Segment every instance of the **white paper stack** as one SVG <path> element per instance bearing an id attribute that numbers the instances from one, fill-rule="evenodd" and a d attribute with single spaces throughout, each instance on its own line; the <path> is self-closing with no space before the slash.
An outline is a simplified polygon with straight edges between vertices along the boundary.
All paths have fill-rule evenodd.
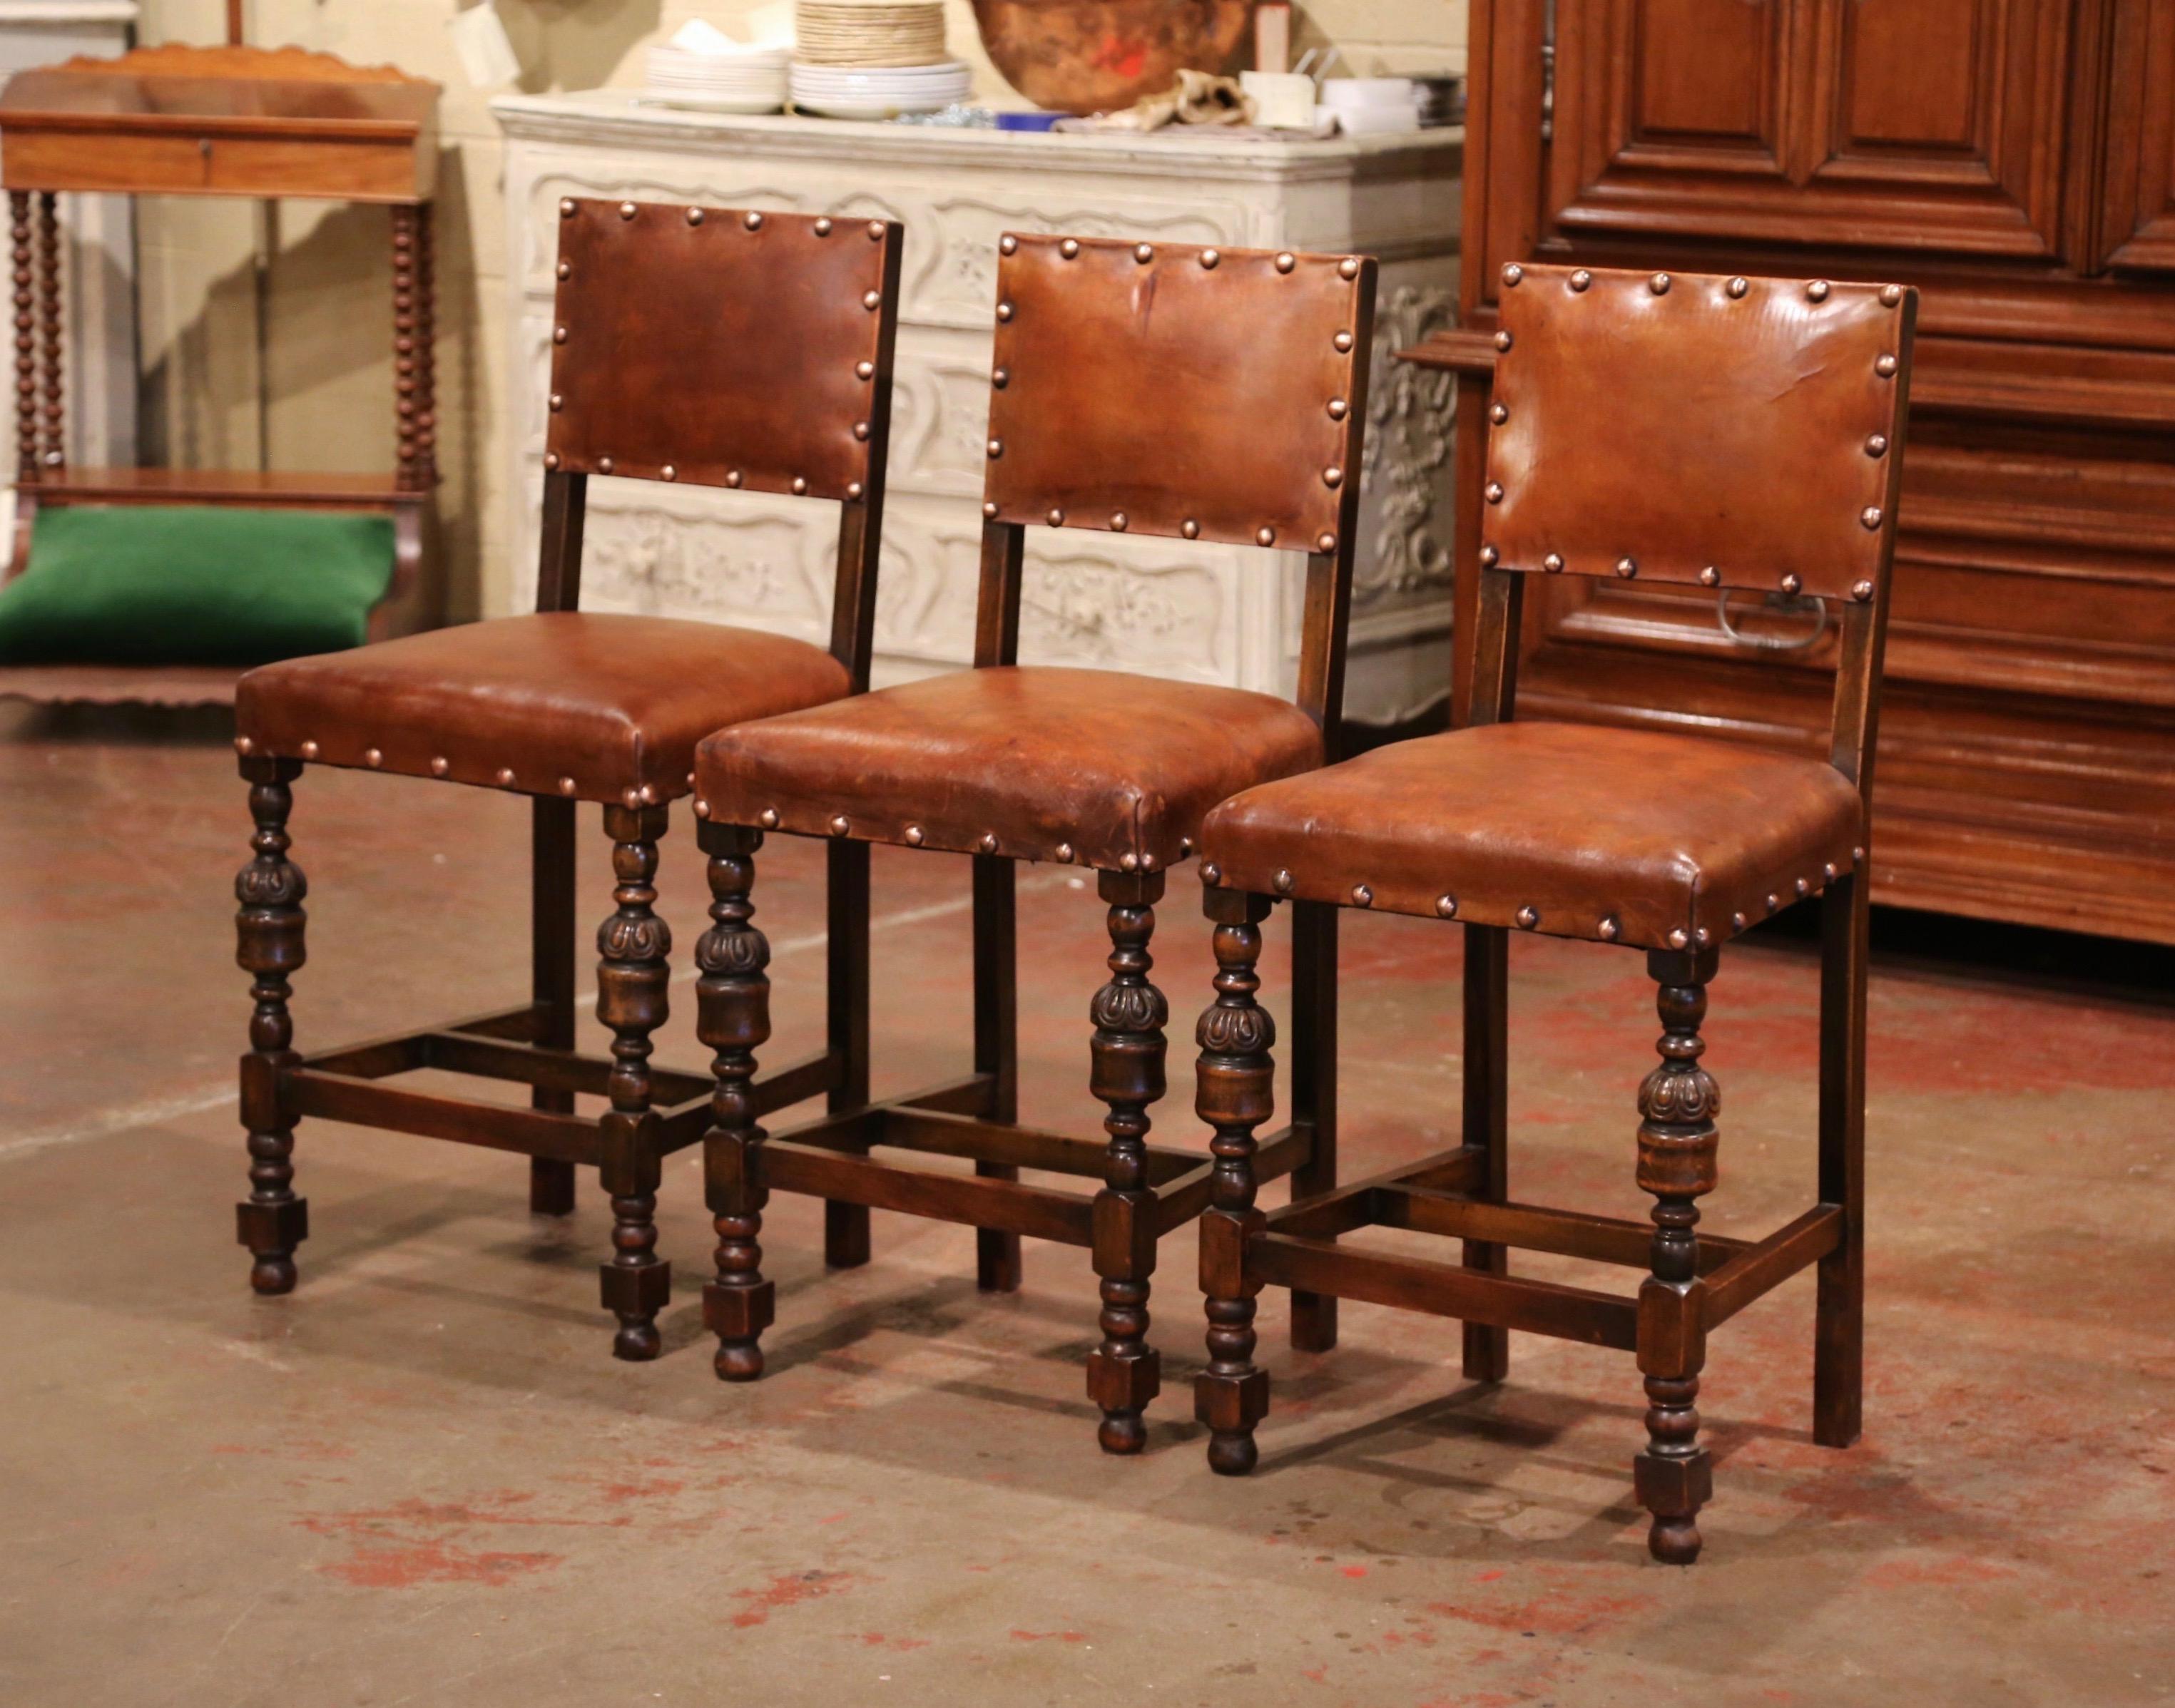
<path id="1" fill-rule="evenodd" d="M 735 41 L 708 24 L 697 19 L 683 27 L 670 41 L 648 49 L 647 100 L 654 103 L 727 113 L 767 113 L 780 111 L 787 97 L 789 46 L 780 44 L 752 46 Z"/>

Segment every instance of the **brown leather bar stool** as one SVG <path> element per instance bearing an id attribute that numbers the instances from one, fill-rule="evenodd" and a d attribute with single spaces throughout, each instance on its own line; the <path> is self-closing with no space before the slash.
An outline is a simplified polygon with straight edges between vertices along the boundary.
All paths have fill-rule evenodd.
<path id="1" fill-rule="evenodd" d="M 1818 1263 L 1814 1438 L 1840 1448 L 1858 1438 L 1860 1418 L 1867 814 L 1916 296 L 1900 286 L 1508 267 L 1481 531 L 1479 615 L 1470 726 L 1244 793 L 1212 812 L 1204 827 L 1202 874 L 1219 968 L 1217 1000 L 1200 1021 L 1197 1111 L 1216 1128 L 1214 1201 L 1201 1234 L 1210 1363 L 1196 1393 L 1216 1471 L 1250 1470 L 1268 1379 L 1253 1361 L 1255 1296 L 1268 1282 L 1463 1318 L 1466 1375 L 1504 1380 L 1511 1328 L 1635 1351 L 1651 1410 L 1635 1480 L 1657 1559 L 1690 1563 L 1711 1480 L 1695 1407 L 1707 1333 L 1789 1276 Z M 1261 920 L 1284 897 L 1458 921 L 1465 926 L 1463 1144 L 1454 1149 L 1264 1215 L 1255 1208 L 1254 1129 L 1271 1114 L 1271 1022 L 1255 1000 Z M 1660 730 L 1512 722 L 1521 597 L 1533 574 L 1588 576 L 1817 597 L 1840 607 L 1838 676 L 1825 754 L 1771 751 Z M 1512 929 L 1642 949 L 1659 990 L 1662 1063 L 1641 1087 L 1636 1185 L 1656 1198 L 1652 1226 L 1509 1202 L 1506 1174 L 1506 949 Z M 1824 926 L 1816 1205 L 1774 1235 L 1753 1242 L 1697 1236 L 1697 1199 L 1716 1185 L 1718 1096 L 1698 1032 L 1722 944 L 1798 898 L 1819 892 Z M 1511 1246 L 1648 1269 L 1636 1299 L 1508 1274 Z M 1370 1226 L 1417 1229 L 1464 1241 L 1458 1266 L 1337 1243 Z"/>
<path id="2" fill-rule="evenodd" d="M 568 1213 L 576 1164 L 598 1166 L 616 1220 L 602 1299 L 618 1318 L 616 1355 L 654 1358 L 670 1266 L 655 1255 L 654 1207 L 662 1157 L 697 1141 L 706 1125 L 710 1078 L 651 1068 L 651 1033 L 666 1019 L 670 940 L 651 887 L 671 801 L 689 792 L 696 741 L 722 722 L 831 702 L 866 687 L 883 491 L 900 241 L 896 225 L 675 205 L 565 199 L 561 220 L 536 612 L 259 668 L 239 684 L 236 743 L 256 822 L 255 857 L 237 878 L 240 965 L 254 975 L 255 1012 L 241 1082 L 252 1191 L 237 1214 L 259 1293 L 290 1291 L 307 1208 L 292 1190 L 293 1127 L 306 1114 L 529 1154 L 534 1211 Z M 292 1049 L 290 976 L 304 962 L 304 876 L 288 857 L 291 784 L 306 762 L 438 778 L 533 797 L 533 999 L 513 1009 L 302 1057 Z M 578 611 L 587 480 L 592 474 L 832 500 L 841 508 L 830 647 L 730 626 Z M 752 1092 L 765 1109 L 823 1093 L 860 1099 L 865 1069 L 854 1049 L 866 1013 L 867 850 L 839 849 L 829 864 L 833 1028 L 824 1055 L 775 1074 Z M 610 1061 L 574 1053 L 575 810 L 599 801 L 613 849 L 615 910 L 599 930 L 598 1017 L 616 1034 Z M 426 1066 L 532 1086 L 530 1109 L 424 1093 L 385 1082 Z M 610 1097 L 600 1120 L 575 1114 L 576 1093 Z"/>
<path id="3" fill-rule="evenodd" d="M 1359 258 L 1007 235 L 1001 238 L 975 669 L 723 730 L 702 744 L 696 767 L 716 925 L 698 947 L 700 1036 L 716 1050 L 715 1125 L 706 1142 L 708 1192 L 720 1244 L 707 1309 L 724 1379 L 758 1376 L 773 1288 L 760 1274 L 761 1212 L 773 1187 L 974 1225 L 984 1288 L 1017 1288 L 1021 1234 L 1090 1247 L 1102 1285 L 1102 1340 L 1088 1366 L 1104 1449 L 1130 1454 L 1143 1445 L 1142 1409 L 1159 1387 L 1147 1307 L 1158 1237 L 1199 1213 L 1208 1198 L 1205 1158 L 1147 1144 L 1150 1106 L 1163 1094 L 1167 1003 L 1150 979 L 1153 910 L 1172 866 L 1191 855 L 1201 815 L 1236 789 L 1312 768 L 1336 751 L 1375 268 Z M 881 1105 L 867 1103 L 768 1140 L 749 1086 L 768 1028 L 766 940 L 751 919 L 754 857 L 766 831 L 973 854 L 974 1071 L 966 1078 Z M 1309 553 L 1297 705 L 1264 694 L 1102 670 L 1017 665 L 1024 535 L 1030 526 L 1298 549 Z M 1020 1127 L 1016 1109 L 1013 871 L 1019 860 L 1052 860 L 1093 870 L 1109 912 L 1110 979 L 1093 999 L 1090 1090 L 1109 1106 L 1105 1145 Z M 1263 1169 L 1332 1184 L 1334 1158 L 1314 1142 L 1305 1093 L 1299 1120 L 1266 1147 Z M 1334 917 L 1328 909 L 1297 975 L 1303 994 L 1327 991 Z M 974 1160 L 973 1175 L 869 1155 L 875 1146 Z M 1018 1181 L 1021 1167 L 1103 1180 L 1094 1196 Z"/>

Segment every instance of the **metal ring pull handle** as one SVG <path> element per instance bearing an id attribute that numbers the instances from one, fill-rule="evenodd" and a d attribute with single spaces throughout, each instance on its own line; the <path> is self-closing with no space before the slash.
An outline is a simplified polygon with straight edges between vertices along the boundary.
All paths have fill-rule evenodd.
<path id="1" fill-rule="evenodd" d="M 1717 597 L 1717 614 L 1719 627 L 1734 643 L 1749 649 L 1787 653 L 1807 651 L 1819 643 L 1831 626 L 1831 616 L 1827 600 L 1814 595 L 1770 593 L 1762 599 L 1765 610 L 1791 612 L 1813 611 L 1818 619 L 1810 632 L 1797 639 L 1745 634 L 1733 624 L 1728 605 L 1734 589 L 1723 588 Z"/>

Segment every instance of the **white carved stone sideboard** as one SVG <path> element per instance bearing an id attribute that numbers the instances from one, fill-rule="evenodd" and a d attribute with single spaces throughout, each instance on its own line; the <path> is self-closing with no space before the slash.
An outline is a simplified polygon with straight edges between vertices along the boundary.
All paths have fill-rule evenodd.
<path id="1" fill-rule="evenodd" d="M 558 199 L 567 195 L 668 200 L 900 220 L 907 233 L 875 662 L 879 685 L 966 664 L 972 653 L 997 238 L 1007 229 L 1375 255 L 1382 263 L 1346 707 L 1355 720 L 1398 723 L 1445 697 L 1450 674 L 1451 492 L 1445 377 L 1405 367 L 1391 355 L 1451 319 L 1456 293 L 1462 133 L 1315 142 L 1207 133 L 1121 138 L 955 130 L 784 117 L 716 117 L 639 105 L 621 92 L 494 100 L 507 139 L 514 395 L 509 403 L 515 555 L 491 607 L 518 610 L 529 599 L 540 489 Z M 1070 531 L 1029 542 L 1021 633 L 1023 660 L 1115 667 L 1288 694 L 1295 673 L 1303 556 Z M 584 607 L 709 617 L 825 641 L 835 511 L 802 502 L 600 479 L 590 485 Z"/>

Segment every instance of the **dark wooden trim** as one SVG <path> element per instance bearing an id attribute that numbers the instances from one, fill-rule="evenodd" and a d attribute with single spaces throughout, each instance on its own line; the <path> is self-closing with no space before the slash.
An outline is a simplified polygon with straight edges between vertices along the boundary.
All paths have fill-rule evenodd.
<path id="1" fill-rule="evenodd" d="M 1264 1282 L 1520 1331 L 1536 1332 L 1630 1351 L 1637 1346 L 1637 1307 L 1633 1300 L 1535 1279 L 1498 1277 L 1456 1266 L 1337 1245 L 1334 1242 L 1266 1231 L 1248 1240 L 1249 1272 Z"/>
<path id="2" fill-rule="evenodd" d="M 1739 1249 L 1724 1263 L 1710 1270 L 1704 1277 L 1701 1317 L 1707 1330 L 1717 1327 L 1776 1286 L 1835 1251 L 1841 1244 L 1844 1215 L 1839 1206 L 1822 1203 L 1765 1239 Z M 1716 1241 L 1709 1234 L 1700 1239 L 1702 1259 Z"/>
<path id="3" fill-rule="evenodd" d="M 1093 1244 L 1092 1201 L 1079 1196 L 1008 1180 L 986 1179 L 826 1151 L 783 1139 L 768 1140 L 763 1152 L 767 1185 L 775 1190 L 794 1190 L 846 1202 L 1082 1246 Z"/>
<path id="4" fill-rule="evenodd" d="M 295 1067 L 279 1076 L 281 1108 L 294 1114 L 384 1129 L 571 1163 L 595 1164 L 600 1150 L 597 1123 L 592 1119 L 511 1107 L 485 1104 L 402 1089 L 377 1081 L 329 1072 L 321 1068 Z"/>

